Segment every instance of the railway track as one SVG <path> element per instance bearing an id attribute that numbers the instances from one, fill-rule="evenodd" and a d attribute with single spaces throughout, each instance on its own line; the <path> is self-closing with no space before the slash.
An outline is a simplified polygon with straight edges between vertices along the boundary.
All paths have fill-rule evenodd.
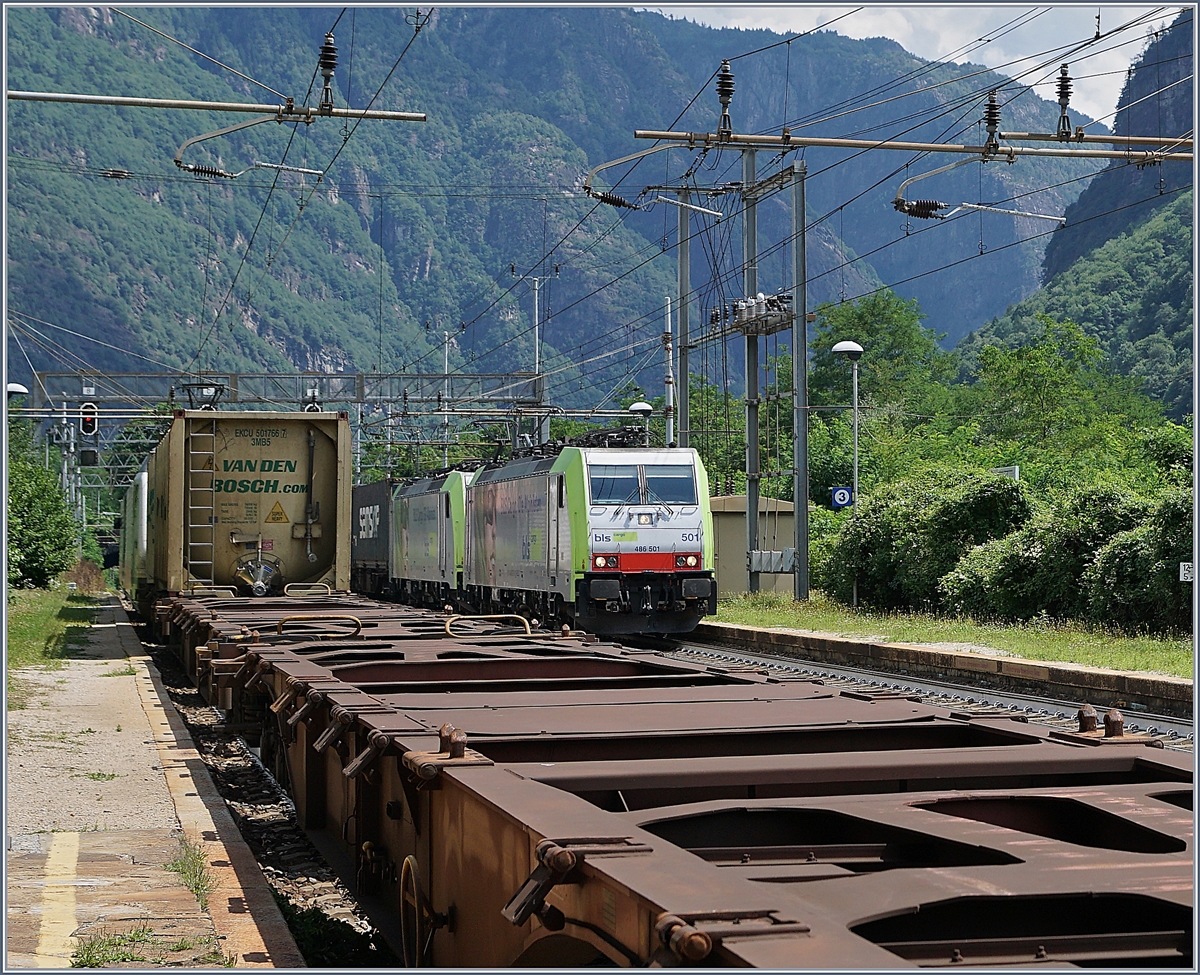
<path id="1" fill-rule="evenodd" d="M 187 727 L 196 748 L 281 907 L 310 967 L 392 967 L 400 963 L 355 898 L 298 824 L 294 802 L 238 731 L 229 729 L 221 711 L 205 702 L 174 656 L 164 645 L 148 643 L 143 633 L 142 640 L 159 670 L 171 701 Z"/>
<path id="2" fill-rule="evenodd" d="M 1032 722 L 1063 730 L 1077 728 L 1077 711 L 1082 702 L 1072 702 L 1046 697 L 1008 693 L 947 682 L 922 679 L 900 678 L 892 674 L 804 661 L 767 654 L 750 653 L 742 649 L 695 641 L 644 640 L 639 645 L 660 647 L 665 653 L 684 659 L 699 659 L 764 668 L 773 675 L 817 679 L 832 687 L 862 688 L 881 688 L 918 696 L 922 702 L 980 715 L 1008 716 L 1015 713 L 1024 715 Z M 1165 747 L 1194 752 L 1195 723 L 1174 716 L 1150 713 L 1136 702 L 1131 702 L 1126 708 L 1124 731 L 1160 737 Z"/>

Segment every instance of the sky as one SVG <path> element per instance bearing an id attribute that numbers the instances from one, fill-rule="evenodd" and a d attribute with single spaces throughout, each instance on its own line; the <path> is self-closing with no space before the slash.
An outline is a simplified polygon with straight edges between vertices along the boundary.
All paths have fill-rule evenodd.
<path id="1" fill-rule="evenodd" d="M 1102 54 L 1086 50 L 1068 59 L 1074 88 L 1070 107 L 1109 124 L 1128 69 L 1144 48 L 1150 30 L 1173 22 L 1180 6 L 1110 6 L 1089 4 L 1047 6 L 1017 5 L 1000 6 L 980 3 L 895 5 L 868 3 L 855 13 L 856 7 L 781 4 L 768 6 L 686 5 L 653 7 L 668 16 L 696 21 L 710 26 L 773 30 L 781 34 L 796 33 L 838 20 L 830 29 L 851 38 L 888 37 L 922 58 L 984 64 L 1010 76 L 1043 61 L 1062 57 L 1054 53 L 1005 68 L 1003 64 L 1095 37 L 1096 15 L 1100 13 L 1100 30 L 1105 33 L 1153 13 L 1151 20 L 1094 45 Z M 1036 90 L 1044 99 L 1057 101 L 1053 69 L 1049 80 Z M 1020 18 L 1010 31 L 1003 26 Z M 982 45 L 972 43 L 994 34 Z"/>

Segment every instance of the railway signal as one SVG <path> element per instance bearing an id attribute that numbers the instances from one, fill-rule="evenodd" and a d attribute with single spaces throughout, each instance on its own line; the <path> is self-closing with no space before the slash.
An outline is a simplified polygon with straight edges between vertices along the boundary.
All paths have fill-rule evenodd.
<path id="1" fill-rule="evenodd" d="M 82 434 L 89 437 L 94 436 L 98 433 L 98 413 L 97 406 L 92 402 L 81 404 L 80 413 L 79 429 Z"/>

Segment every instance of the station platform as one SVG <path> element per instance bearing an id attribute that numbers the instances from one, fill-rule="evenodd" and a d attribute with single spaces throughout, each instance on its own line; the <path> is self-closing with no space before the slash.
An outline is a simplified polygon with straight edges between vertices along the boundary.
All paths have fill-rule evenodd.
<path id="1" fill-rule="evenodd" d="M 8 773 L 6 787 L 7 969 L 34 968 L 67 969 L 81 948 L 107 953 L 107 967 L 304 968 L 304 962 L 254 857 L 242 838 L 115 594 L 105 595 L 83 651 L 56 670 L 30 669 L 16 672 L 22 705 L 7 712 Z M 209 889 L 203 906 L 178 873 L 166 867 L 188 851 L 206 857 Z"/>
<path id="2" fill-rule="evenodd" d="M 1187 678 L 1019 658 L 980 648 L 920 645 L 847 637 L 779 627 L 759 627 L 705 620 L 693 632 L 698 639 L 751 651 L 904 676 L 933 679 L 1054 698 L 1102 707 L 1125 707 L 1134 700 L 1156 713 L 1192 717 L 1194 696 L 1193 681 Z"/>

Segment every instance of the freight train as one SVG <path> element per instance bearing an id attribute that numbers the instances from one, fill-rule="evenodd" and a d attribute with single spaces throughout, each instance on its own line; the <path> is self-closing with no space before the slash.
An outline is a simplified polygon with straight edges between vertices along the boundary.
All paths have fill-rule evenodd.
<path id="1" fill-rule="evenodd" d="M 349 421 L 345 413 L 277 413 L 180 410 L 125 495 L 120 560 L 122 585 L 145 613 L 158 595 L 215 590 L 259 597 L 278 595 L 295 585 L 389 597 L 417 605 L 485 613 L 511 612 L 607 634 L 687 632 L 716 608 L 712 522 L 706 471 L 694 449 L 566 446 L 554 453 L 483 465 L 472 471 L 453 470 L 403 483 L 384 481 L 351 488 Z"/>
<path id="2" fill-rule="evenodd" d="M 712 521 L 706 472 L 695 450 L 566 446 L 556 453 L 483 466 L 471 472 L 456 470 L 402 484 L 378 482 L 353 489 L 354 529 L 351 548 L 353 586 L 358 591 L 420 605 L 482 613 L 514 612 L 546 622 L 561 621 L 598 634 L 687 632 L 716 608 Z"/>
<path id="3" fill-rule="evenodd" d="M 885 687 L 838 688 L 788 672 L 617 645 L 578 631 L 532 632 L 526 620 L 490 621 L 398 606 L 339 589 L 351 534 L 342 417 L 182 416 L 129 493 L 126 553 L 144 591 L 158 592 L 147 617 L 153 633 L 174 649 L 202 696 L 242 730 L 293 799 L 299 822 L 408 966 L 883 968 L 916 967 L 1193 967 L 1193 762 L 1150 736 L 1111 734 L 1081 709 L 1079 732 L 1037 726 L 1025 714 L 947 709 Z M 356 578 L 416 600 L 474 600 L 480 609 L 532 606 L 635 627 L 674 625 L 707 607 L 686 581 L 712 581 L 704 470 L 691 451 L 570 447 L 555 454 L 360 490 L 355 507 Z M 347 530 L 333 538 L 316 528 L 325 517 Z"/>
<path id="4" fill-rule="evenodd" d="M 1037 725 L 1020 712 L 939 708 L 886 686 L 838 687 L 788 671 L 620 646 L 579 632 L 535 632 L 342 594 L 223 598 L 213 594 L 160 600 L 154 618 L 204 696 L 240 728 L 254 728 L 263 762 L 290 791 L 299 823 L 409 967 L 756 967 L 778 969 L 1023 968 L 1193 968 L 1193 759 L 1146 735 L 1112 735 L 1082 708 L 1079 731 Z"/>

